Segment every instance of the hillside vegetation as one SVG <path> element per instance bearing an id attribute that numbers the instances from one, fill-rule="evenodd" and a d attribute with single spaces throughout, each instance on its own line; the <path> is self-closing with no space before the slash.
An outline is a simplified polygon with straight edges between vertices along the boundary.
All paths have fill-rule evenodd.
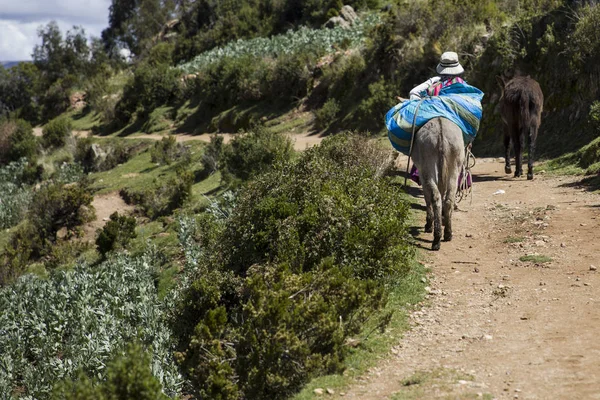
<path id="1" fill-rule="evenodd" d="M 292 397 L 317 376 L 342 375 L 350 360 L 369 358 L 401 323 L 403 312 L 421 299 L 426 280 L 409 233 L 411 218 L 409 199 L 399 186 L 389 145 L 382 140 L 384 114 L 400 96 L 432 75 L 443 50 L 458 51 L 468 81 L 486 92 L 481 130 L 474 147 L 476 153 L 498 154 L 500 123 L 495 75 L 529 74 L 540 82 L 546 101 L 538 146 L 545 156 L 555 158 L 547 168 L 596 176 L 600 170 L 599 132 L 600 110 L 600 8 L 592 1 L 542 0 L 481 0 L 349 1 L 356 14 L 338 0 L 195 0 L 111 0 L 109 25 L 99 38 L 88 41 L 82 27 L 62 33 L 55 22 L 41 28 L 32 60 L 0 71 L 0 349 L 0 394 L 1 398 L 138 398 L 284 399 Z M 331 136 L 314 148 L 296 153 L 291 138 L 294 132 Z M 128 204 L 106 211 L 104 202 L 108 197 Z M 189 140 L 205 134 L 212 134 L 209 141 Z"/>

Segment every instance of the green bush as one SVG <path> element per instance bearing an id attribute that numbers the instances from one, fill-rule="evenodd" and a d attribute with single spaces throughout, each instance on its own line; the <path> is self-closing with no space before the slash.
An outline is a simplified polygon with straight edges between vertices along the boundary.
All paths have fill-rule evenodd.
<path id="1" fill-rule="evenodd" d="M 159 107 L 150 112 L 147 119 L 142 126 L 142 131 L 146 133 L 152 133 L 166 131 L 173 127 L 173 113 L 176 113 L 172 107 Z"/>
<path id="2" fill-rule="evenodd" d="M 265 172 L 276 162 L 289 160 L 293 153 L 293 146 L 291 140 L 282 134 L 270 132 L 266 128 L 258 127 L 250 132 L 235 137 L 230 144 L 230 147 L 225 151 L 223 159 L 227 172 L 232 174 L 239 179 L 246 180 L 258 174 Z"/>
<path id="3" fill-rule="evenodd" d="M 338 101 L 349 100 L 354 100 L 348 95 L 354 92 L 355 87 L 364 80 L 365 72 L 367 68 L 367 64 L 363 56 L 357 53 L 354 53 L 347 57 L 340 57 L 323 70 L 322 84 L 328 88 L 328 97 L 337 99 Z"/>
<path id="4" fill-rule="evenodd" d="M 136 222 L 135 218 L 124 215 L 120 215 L 116 212 L 110 215 L 110 219 L 103 228 L 103 229 L 99 231 L 96 240 L 96 245 L 98 250 L 103 257 L 109 252 L 119 249 L 125 248 L 131 240 L 137 237 L 135 230 L 136 226 Z"/>
<path id="5" fill-rule="evenodd" d="M 163 165 L 169 165 L 178 160 L 189 158 L 189 149 L 184 145 L 176 142 L 176 139 L 174 135 L 168 135 L 154 144 L 150 151 L 152 163 Z"/>
<path id="6" fill-rule="evenodd" d="M 146 56 L 145 60 L 148 64 L 152 66 L 167 65 L 172 65 L 173 59 L 173 53 L 175 46 L 173 43 L 167 42 L 160 42 L 151 48 Z"/>
<path id="7" fill-rule="evenodd" d="M 163 105 L 169 104 L 177 100 L 181 94 L 180 72 L 165 64 L 161 64 L 154 66 L 147 64 L 143 64 L 135 70 L 135 76 L 126 84 L 122 97 L 118 103 L 115 110 L 115 116 L 122 123 L 126 125 L 136 113 L 142 118 L 146 118 L 151 111 Z"/>
<path id="8" fill-rule="evenodd" d="M 107 171 L 114 168 L 118 165 L 126 162 L 136 153 L 146 147 L 146 145 L 128 145 L 122 140 L 104 140 L 100 143 L 95 142 L 92 137 L 77 138 L 74 154 L 74 161 L 80 164 L 86 173 L 93 172 Z"/>
<path id="9" fill-rule="evenodd" d="M 268 94 L 271 99 L 281 99 L 289 102 L 298 100 L 308 95 L 312 85 L 313 75 L 313 70 L 316 63 L 315 56 L 308 52 L 298 52 L 300 53 L 289 55 L 284 55 L 278 58 L 272 68 L 270 69 L 266 78 L 269 87 Z"/>
<path id="10" fill-rule="evenodd" d="M 332 98 L 327 100 L 323 106 L 315 113 L 315 127 L 320 130 L 326 129 L 328 127 L 334 122 L 341 110 L 339 103 L 336 99 Z"/>
<path id="11" fill-rule="evenodd" d="M 11 162 L 19 161 L 22 157 L 34 162 L 39 151 L 39 146 L 37 140 L 33 134 L 32 126 L 27 122 L 18 118 L 17 120 L 4 120 L 0 122 L 0 165 L 5 165 Z"/>
<path id="12" fill-rule="evenodd" d="M 55 148 L 59 148 L 64 146 L 68 137 L 71 135 L 72 128 L 72 124 L 70 119 L 66 117 L 62 116 L 54 119 L 49 122 L 44 126 L 42 139 L 43 141 L 44 147 L 49 148 L 53 147 Z"/>
<path id="13" fill-rule="evenodd" d="M 355 268 L 357 276 L 368 278 L 388 276 L 405 257 L 402 252 L 407 250 L 403 237 L 392 234 L 392 230 L 397 228 L 403 233 L 404 216 L 407 210 L 403 204 L 393 207 L 387 207 L 395 196 L 401 197 L 399 192 L 390 187 L 386 180 L 372 178 L 383 175 L 377 165 L 386 163 L 390 160 L 381 160 L 383 154 L 370 150 L 365 139 L 355 139 L 345 135 L 323 142 L 321 146 L 306 151 L 298 163 L 277 168 L 271 173 L 260 177 L 238 196 L 235 216 L 231 217 L 226 243 L 231 247 L 229 267 L 236 271 L 244 271 L 253 264 L 261 262 L 265 254 L 270 254 L 275 260 L 288 262 L 293 267 L 301 265 L 303 271 L 309 270 L 329 255 Z M 371 207 L 376 207 L 370 212 L 365 212 Z M 397 255 L 392 249 L 400 251 Z"/>
<path id="14" fill-rule="evenodd" d="M 167 396 L 163 394 L 161 382 L 152 374 L 151 364 L 152 360 L 150 355 L 140 343 L 134 343 L 127 346 L 123 354 L 118 354 L 108 363 L 106 371 L 106 380 L 101 382 L 89 378 L 84 372 L 80 372 L 75 379 L 69 379 L 56 385 L 52 392 L 51 399 L 62 400 L 83 400 L 87 399 L 104 400 L 167 400 Z"/>
<path id="15" fill-rule="evenodd" d="M 190 170 L 178 169 L 175 177 L 161 183 L 155 182 L 153 187 L 140 191 L 133 191 L 126 189 L 120 190 L 121 197 L 129 204 L 134 204 L 139 205 L 146 216 L 153 219 L 172 214 L 174 210 L 182 207 L 191 195 L 191 188 L 194 182 L 194 175 Z"/>
<path id="16" fill-rule="evenodd" d="M 56 79 L 40 97 L 40 102 L 42 106 L 42 120 L 49 120 L 58 117 L 68 109 L 70 105 L 70 93 L 72 89 L 76 84 L 77 78 L 71 75 L 65 76 L 67 77 Z"/>
<path id="17" fill-rule="evenodd" d="M 89 242 L 83 241 L 77 241 L 65 239 L 65 240 L 59 238 L 48 250 L 47 253 L 43 259 L 43 266 L 46 271 L 59 268 L 66 269 L 70 269 L 74 267 L 79 259 L 81 257 L 94 247 Z"/>
<path id="18" fill-rule="evenodd" d="M 98 114 L 102 125 L 109 125 L 114 122 L 116 115 L 116 107 L 121 97 L 123 88 L 121 86 L 122 79 L 119 75 L 114 76 L 115 71 L 109 68 L 104 67 L 102 71 L 93 77 L 88 79 L 85 85 L 86 98 L 85 99 L 89 110 Z"/>
<path id="19" fill-rule="evenodd" d="M 26 220 L 12 235 L 4 252 L 0 257 L 3 262 L 0 265 L 0 285 L 4 285 L 22 273 L 29 262 L 50 254 L 54 245 L 57 241 L 57 233 L 63 228 L 66 238 L 79 235 L 79 226 L 94 219 L 95 213 L 91 203 L 93 198 L 85 181 L 66 185 L 59 183 L 50 182 L 43 185 L 34 193 L 26 216 Z"/>
<path id="20" fill-rule="evenodd" d="M 39 235 L 45 240 L 55 241 L 56 237 L 56 233 L 62 228 L 66 228 L 70 235 L 77 235 L 77 228 L 95 218 L 95 213 L 91 204 L 93 199 L 91 192 L 86 182 L 64 185 L 58 183 L 49 183 L 44 185 L 34 193 L 28 219 L 33 222 L 38 229 Z"/>
<path id="21" fill-rule="evenodd" d="M 204 173 L 207 175 L 215 173 L 216 171 L 220 170 L 224 149 L 224 141 L 223 136 L 219 136 L 215 134 L 216 135 L 211 136 L 210 143 L 206 147 L 201 161 L 203 166 Z"/>
<path id="22" fill-rule="evenodd" d="M 194 224 L 185 219 L 180 222 L 180 238 L 186 259 L 186 268 L 192 272 L 180 297 L 174 321 L 174 328 L 179 337 L 179 351 L 175 354 L 193 389 L 192 394 L 201 398 L 221 398 L 286 399 L 311 378 L 320 374 L 339 372 L 348 349 L 344 344 L 346 338 L 357 333 L 363 324 L 385 305 L 388 285 L 406 276 L 413 253 L 407 231 L 408 205 L 401 200 L 401 190 L 381 174 L 382 155 L 372 143 L 356 137 L 338 136 L 302 153 L 297 160 L 280 164 L 270 171 L 257 176 L 241 189 L 230 213 L 220 213 L 219 217 L 205 215 Z"/>
<path id="23" fill-rule="evenodd" d="M 600 34 L 597 28 L 600 24 L 600 8 L 596 5 L 587 5 L 577 10 L 578 19 L 571 37 L 569 51 L 571 52 L 574 63 L 577 67 L 584 71 L 588 71 L 593 68 L 592 65 L 597 63 L 600 59 L 599 53 L 600 51 Z"/>
<path id="24" fill-rule="evenodd" d="M 24 273 L 34 254 L 41 254 L 45 244 L 37 234 L 36 227 L 27 220 L 19 225 L 16 230 L 12 233 L 3 253 L 0 256 L 0 287 L 5 286 L 15 280 Z"/>
<path id="25" fill-rule="evenodd" d="M 218 62 L 207 66 L 198 72 L 194 85 L 195 95 L 209 106 L 213 108 L 223 108 L 230 107 L 240 102 L 261 100 L 265 91 L 266 75 L 269 68 L 267 62 L 261 58 L 250 56 L 236 58 L 223 58 Z"/>
<path id="26" fill-rule="evenodd" d="M 374 127 L 373 122 L 381 118 L 382 114 L 394 104 L 394 96 L 389 84 L 382 80 L 376 82 L 369 85 L 369 96 L 362 100 L 359 105 L 354 122 L 359 127 L 365 128 Z M 372 133 L 377 133 L 377 129 L 375 127 L 374 132 Z"/>
<path id="27" fill-rule="evenodd" d="M 25 215 L 28 209 L 32 194 L 31 190 L 26 184 L 25 176 L 28 165 L 26 159 L 22 159 L 18 162 L 13 162 L 4 167 L 0 167 L 0 229 L 7 229 L 19 223 Z"/>

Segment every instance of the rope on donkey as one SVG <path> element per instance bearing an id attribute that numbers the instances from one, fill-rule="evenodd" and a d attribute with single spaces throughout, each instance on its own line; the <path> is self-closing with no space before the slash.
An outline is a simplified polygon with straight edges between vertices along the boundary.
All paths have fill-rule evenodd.
<path id="1" fill-rule="evenodd" d="M 455 204 L 459 203 L 464 199 L 470 196 L 470 204 L 472 204 L 473 193 L 473 189 L 471 169 L 476 165 L 476 160 L 475 156 L 471 153 L 471 143 L 465 149 L 465 160 L 462 167 L 461 172 L 461 177 L 456 196 Z"/>
<path id="2" fill-rule="evenodd" d="M 410 162 L 412 154 L 413 146 L 416 134 L 416 121 L 419 109 L 424 100 L 425 99 L 421 99 L 417 105 L 414 115 L 413 119 L 411 140 L 407 163 L 404 185 L 405 189 L 407 186 L 407 181 L 409 174 L 410 166 Z"/>

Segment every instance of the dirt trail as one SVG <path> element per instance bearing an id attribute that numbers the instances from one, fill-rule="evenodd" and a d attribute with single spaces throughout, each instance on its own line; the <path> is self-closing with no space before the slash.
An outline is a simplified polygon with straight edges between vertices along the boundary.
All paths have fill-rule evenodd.
<path id="1" fill-rule="evenodd" d="M 286 135 L 294 142 L 294 150 L 301 151 L 320 143 L 324 138 L 320 136 L 306 133 L 294 134 L 293 132 Z M 177 142 L 185 142 L 195 140 L 206 142 L 210 142 L 211 134 L 194 135 L 184 134 L 177 134 L 175 135 Z M 162 140 L 165 135 L 157 134 L 143 134 L 143 135 L 123 137 L 126 139 L 139 139 Z M 234 138 L 236 134 L 224 133 L 217 134 L 224 138 L 224 143 L 229 143 Z"/>
<path id="2" fill-rule="evenodd" d="M 591 264 L 600 268 L 600 252 L 597 244 L 600 219 L 600 197 L 577 187 L 575 178 L 548 177 L 538 174 L 534 180 L 515 179 L 504 174 L 502 163 L 496 159 L 479 160 L 475 168 L 475 193 L 472 204 L 461 203 L 454 215 L 454 241 L 443 244 L 440 252 L 430 252 L 431 234 L 420 234 L 416 242 L 425 248 L 426 262 L 431 269 L 429 305 L 411 316 L 414 326 L 383 361 L 346 392 L 344 398 L 359 399 L 495 398 L 500 399 L 600 399 L 600 272 L 592 270 Z M 403 385 L 402 381 L 421 371 L 433 371 L 441 369 L 456 372 L 468 377 L 419 387 Z M 549 257 L 554 260 L 546 263 L 522 262 L 519 258 L 532 254 Z M 493 194 L 503 189 L 505 194 Z"/>
<path id="3" fill-rule="evenodd" d="M 294 142 L 294 150 L 301 151 L 320 143 L 323 139 L 321 135 L 306 133 L 289 133 L 288 136 Z M 208 134 L 197 135 L 183 134 L 175 134 L 176 142 L 182 142 L 195 141 L 209 142 L 212 135 Z M 124 139 L 138 139 L 161 140 L 166 136 L 161 134 L 140 134 L 142 135 L 128 136 L 121 137 Z M 72 132 L 75 137 L 86 137 L 91 135 L 91 131 L 77 130 Z M 223 137 L 225 143 L 229 143 L 236 134 L 225 133 L 217 134 Z M 37 126 L 34 130 L 34 135 L 41 137 L 42 135 L 42 128 Z M 115 138 L 111 136 L 95 136 L 98 138 Z"/>

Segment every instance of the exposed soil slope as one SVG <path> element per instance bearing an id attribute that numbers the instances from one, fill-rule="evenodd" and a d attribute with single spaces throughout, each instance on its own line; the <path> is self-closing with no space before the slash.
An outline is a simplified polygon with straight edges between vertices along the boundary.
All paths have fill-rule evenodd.
<path id="1" fill-rule="evenodd" d="M 96 213 L 96 219 L 85 225 L 84 226 L 84 240 L 93 241 L 95 238 L 97 229 L 103 228 L 110 216 L 115 212 L 119 212 L 119 214 L 129 214 L 133 212 L 134 207 L 125 203 L 117 191 L 105 194 L 95 195 L 92 204 Z"/>

